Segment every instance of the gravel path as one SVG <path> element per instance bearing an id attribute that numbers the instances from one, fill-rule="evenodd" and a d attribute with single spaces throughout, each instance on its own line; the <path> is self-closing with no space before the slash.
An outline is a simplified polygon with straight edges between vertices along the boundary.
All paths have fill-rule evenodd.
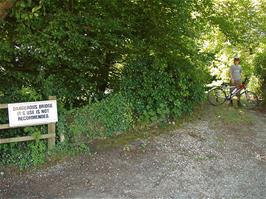
<path id="1" fill-rule="evenodd" d="M 40 171 L 20 176 L 6 177 L 1 179 L 0 198 L 89 198 L 93 199 L 102 198 L 119 199 L 148 198 L 163 198 L 167 199 L 176 198 L 222 198 L 235 199 L 239 198 L 266 199 L 266 163 L 263 158 L 266 153 L 266 116 L 259 113 L 251 113 L 255 119 L 255 125 L 230 127 L 212 123 L 207 117 L 184 125 L 171 133 L 165 134 L 110 151 L 97 153 L 90 156 L 81 156 Z"/>

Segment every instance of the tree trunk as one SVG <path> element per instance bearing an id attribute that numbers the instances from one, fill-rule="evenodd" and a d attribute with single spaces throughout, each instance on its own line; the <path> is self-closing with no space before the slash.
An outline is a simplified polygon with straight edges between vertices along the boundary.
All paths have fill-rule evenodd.
<path id="1" fill-rule="evenodd" d="M 97 91 L 100 95 L 103 94 L 108 86 L 109 78 L 109 74 L 113 64 L 113 54 L 109 52 L 107 52 L 105 57 L 105 61 L 102 66 L 103 67 L 99 68 L 97 78 Z"/>

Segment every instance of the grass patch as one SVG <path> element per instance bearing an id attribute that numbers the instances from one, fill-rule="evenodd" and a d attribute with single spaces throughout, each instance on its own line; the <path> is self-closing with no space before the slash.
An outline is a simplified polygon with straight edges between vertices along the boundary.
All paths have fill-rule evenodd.
<path id="1" fill-rule="evenodd" d="M 176 125 L 174 124 L 166 124 L 162 126 L 157 124 L 152 126 L 146 127 L 136 127 L 133 129 L 125 133 L 118 135 L 110 137 L 102 138 L 97 139 L 92 141 L 91 146 L 91 151 L 105 151 L 111 149 L 118 148 L 124 146 L 130 145 L 133 141 L 140 140 L 147 140 L 162 134 L 171 134 L 176 127 Z"/>
<path id="2" fill-rule="evenodd" d="M 212 121 L 217 122 L 221 122 L 226 125 L 252 125 L 254 122 L 254 116 L 248 110 L 232 107 L 225 105 L 221 106 L 213 107 L 215 106 L 209 106 L 209 111 L 206 111 L 206 113 Z"/>

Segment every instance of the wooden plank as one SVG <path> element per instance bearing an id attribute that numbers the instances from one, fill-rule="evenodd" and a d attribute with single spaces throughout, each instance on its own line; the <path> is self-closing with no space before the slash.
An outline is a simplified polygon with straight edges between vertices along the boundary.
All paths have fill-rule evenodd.
<path id="1" fill-rule="evenodd" d="M 0 104 L 0 109 L 7 109 L 8 108 L 8 104 Z"/>
<path id="2" fill-rule="evenodd" d="M 0 139 L 0 144 L 8 143 L 19 142 L 28 141 L 35 140 L 36 138 L 32 136 L 26 136 L 22 137 L 8 138 Z M 54 137 L 54 135 L 50 134 L 43 134 L 45 135 L 41 135 L 40 138 L 41 139 L 48 139 Z"/>
<path id="3" fill-rule="evenodd" d="M 9 127 L 10 129 L 9 124 L 0 124 L 0 130 L 7 129 L 9 129 Z"/>

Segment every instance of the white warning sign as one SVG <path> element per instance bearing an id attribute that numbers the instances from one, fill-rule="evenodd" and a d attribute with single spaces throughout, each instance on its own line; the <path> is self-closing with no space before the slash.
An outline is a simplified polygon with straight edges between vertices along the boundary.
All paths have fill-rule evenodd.
<path id="1" fill-rule="evenodd" d="M 56 100 L 51 100 L 47 101 L 28 102 L 24 103 L 16 103 L 8 104 L 8 108 L 9 124 L 10 127 L 14 127 L 27 126 L 43 124 L 54 123 L 58 121 L 57 107 L 57 103 Z"/>

